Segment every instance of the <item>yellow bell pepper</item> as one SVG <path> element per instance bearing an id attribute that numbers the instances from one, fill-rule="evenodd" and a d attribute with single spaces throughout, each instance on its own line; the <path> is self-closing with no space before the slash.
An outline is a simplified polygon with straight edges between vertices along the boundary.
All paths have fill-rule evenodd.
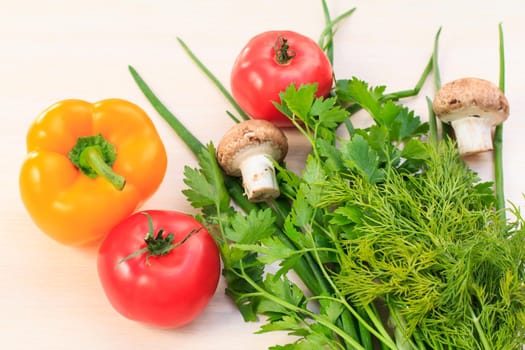
<path id="1" fill-rule="evenodd" d="M 119 99 L 108 99 L 93 104 L 82 100 L 64 100 L 53 105 L 36 118 L 27 134 L 27 157 L 22 165 L 19 180 L 21 198 L 33 221 L 42 231 L 54 239 L 66 245 L 80 245 L 99 240 L 107 234 L 111 228 L 138 209 L 160 186 L 167 168 L 167 155 L 159 135 L 151 120 L 143 110 L 135 104 Z"/>

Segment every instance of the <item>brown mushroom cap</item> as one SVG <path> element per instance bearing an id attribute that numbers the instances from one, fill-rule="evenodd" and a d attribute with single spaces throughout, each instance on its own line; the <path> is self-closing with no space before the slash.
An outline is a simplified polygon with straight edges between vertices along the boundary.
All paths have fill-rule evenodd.
<path id="1" fill-rule="evenodd" d="M 436 94 L 433 103 L 433 108 L 436 115 L 444 122 L 449 122 L 464 116 L 472 116 L 487 117 L 493 120 L 493 125 L 498 125 L 507 119 L 509 114 L 509 104 L 506 98 L 500 89 L 492 83 L 486 80 L 478 78 L 467 77 L 455 80 L 443 85 Z"/>
<path id="2" fill-rule="evenodd" d="M 288 144 L 286 136 L 280 128 L 265 120 L 250 119 L 239 123 L 226 132 L 218 146 L 217 151 L 217 158 L 219 163 L 223 169 L 228 175 L 237 176 L 242 176 L 239 167 L 241 159 L 251 154 L 261 153 L 261 150 L 278 162 L 282 161 L 288 152 Z"/>

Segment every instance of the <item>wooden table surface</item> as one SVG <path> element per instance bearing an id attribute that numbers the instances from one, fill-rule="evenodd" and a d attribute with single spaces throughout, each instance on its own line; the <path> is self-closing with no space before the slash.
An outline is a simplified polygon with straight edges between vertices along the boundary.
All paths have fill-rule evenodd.
<path id="1" fill-rule="evenodd" d="M 244 349 L 259 350 L 291 340 L 284 334 L 255 335 L 258 323 L 244 323 L 225 293 L 223 280 L 205 312 L 192 325 L 176 330 L 159 330 L 126 320 L 114 311 L 103 294 L 95 268 L 96 248 L 68 248 L 51 240 L 35 227 L 21 203 L 18 187 L 19 170 L 25 155 L 25 132 L 36 115 L 54 102 L 68 98 L 79 98 L 92 101 L 113 97 L 128 99 L 144 108 L 154 121 L 168 150 L 169 164 L 165 180 L 158 191 L 143 207 L 193 212 L 181 193 L 183 166 L 196 164 L 192 155 L 145 99 L 132 80 L 127 68 L 131 64 L 139 71 L 171 109 L 204 142 L 216 142 L 233 123 L 225 113 L 231 106 L 184 53 L 176 38 L 181 37 L 226 86 L 232 64 L 238 52 L 253 35 L 272 29 L 291 29 L 318 39 L 324 25 L 321 0 L 270 0 L 255 2 L 236 0 L 213 1 L 209 0 L 178 1 L 116 0 L 68 1 L 60 0 L 0 0 L 0 102 L 1 182 L 0 222 L 3 249 L 0 258 L 0 322 L 1 348 L 6 349 L 207 349 Z M 522 194 L 525 190 L 525 138 L 521 134 L 525 129 L 525 6 L 522 0 L 479 1 L 461 0 L 394 0 L 327 0 L 333 17 L 354 6 L 357 11 L 339 26 L 335 41 L 335 73 L 337 78 L 359 77 L 374 85 L 387 85 L 389 91 L 413 88 L 431 54 L 434 36 L 441 26 L 440 63 L 442 82 L 465 76 L 477 76 L 498 83 L 498 24 L 502 23 L 505 36 L 507 78 L 506 89 L 512 113 L 504 128 L 505 197 L 520 207 L 525 204 Z M 288 132 L 290 140 L 289 164 L 299 170 L 308 149 L 303 139 L 293 132 Z M 429 79 L 419 97 L 404 101 L 424 118 L 428 115 L 424 97 L 435 93 Z M 472 160 L 471 164 L 484 179 L 492 179 L 491 157 L 489 153 Z"/>

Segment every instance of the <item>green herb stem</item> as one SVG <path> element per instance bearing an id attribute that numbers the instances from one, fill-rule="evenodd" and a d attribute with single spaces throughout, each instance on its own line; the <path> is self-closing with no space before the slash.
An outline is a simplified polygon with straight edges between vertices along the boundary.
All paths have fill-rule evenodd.
<path id="1" fill-rule="evenodd" d="M 236 123 L 240 123 L 242 121 L 238 118 L 235 115 L 229 111 L 226 111 L 226 113 L 232 120 L 233 121 Z"/>
<path id="2" fill-rule="evenodd" d="M 440 27 L 435 35 L 434 41 L 432 63 L 434 86 L 434 87 L 436 91 L 440 89 L 441 85 L 441 80 L 440 73 L 438 56 L 439 40 L 442 28 Z"/>
<path id="3" fill-rule="evenodd" d="M 427 107 L 428 107 L 429 123 L 429 136 L 430 142 L 432 142 L 436 146 L 439 141 L 438 128 L 437 123 L 437 119 L 433 109 L 433 105 L 432 100 L 428 97 L 426 97 Z"/>
<path id="4" fill-rule="evenodd" d="M 496 202 L 496 207 L 501 213 L 503 220 L 505 217 L 505 198 L 504 187 L 503 164 L 503 153 L 502 149 L 503 143 L 503 125 L 501 124 L 495 128 L 494 137 L 493 143 L 494 143 L 493 149 L 494 169 L 495 186 Z"/>
<path id="5" fill-rule="evenodd" d="M 356 350 L 366 350 L 357 340 L 353 338 L 346 332 L 325 318 L 307 309 L 301 308 L 288 302 L 273 294 L 268 292 L 252 279 L 244 270 L 243 264 L 241 259 L 240 264 L 240 269 L 241 273 L 234 271 L 237 275 L 251 285 L 259 294 L 261 296 L 289 310 L 295 314 L 303 314 L 322 325 L 336 334 L 347 343 L 351 345 Z"/>
<path id="6" fill-rule="evenodd" d="M 333 39 L 333 24 L 326 0 L 322 0 L 322 4 L 325 20 L 326 26 L 322 33 L 318 43 L 322 50 L 324 50 L 332 66 L 334 62 L 333 59 L 334 54 Z"/>
<path id="7" fill-rule="evenodd" d="M 286 218 L 290 212 L 291 208 L 287 198 L 282 198 L 285 196 L 281 196 L 276 199 L 273 199 L 267 202 L 267 205 L 273 210 L 276 215 L 276 222 L 279 227 L 283 226 Z"/>
<path id="8" fill-rule="evenodd" d="M 437 92 L 441 87 L 441 78 L 439 64 L 439 41 L 441 33 L 442 28 L 440 27 L 437 32 L 434 39 L 433 54 L 433 74 L 434 88 Z M 445 137 L 450 137 L 453 135 L 453 131 L 450 125 L 447 123 L 441 122 L 442 136 Z"/>
<path id="9" fill-rule="evenodd" d="M 139 74 L 133 66 L 128 66 L 129 70 L 133 78 L 140 89 L 151 104 L 155 108 L 159 114 L 172 128 L 181 139 L 190 149 L 196 155 L 200 153 L 205 147 L 180 121 L 160 100 Z"/>
<path id="10" fill-rule="evenodd" d="M 229 194 L 233 200 L 244 212 L 248 213 L 252 210 L 259 208 L 257 204 L 248 200 L 244 193 L 244 189 L 240 183 L 234 179 L 230 177 L 224 177 L 224 183 L 226 188 Z"/>
<path id="11" fill-rule="evenodd" d="M 504 209 L 506 205 L 505 201 L 503 167 L 503 124 L 496 126 L 494 135 L 493 146 L 494 169 L 496 202 L 496 207 L 500 212 L 501 217 L 504 221 L 506 217 Z M 499 88 L 504 94 L 505 90 L 505 65 L 504 42 L 504 38 L 502 24 L 500 23 L 498 27 L 499 31 Z"/>
<path id="12" fill-rule="evenodd" d="M 312 251 L 317 263 L 326 279 L 330 285 L 332 292 L 339 300 L 343 300 L 346 312 L 343 313 L 341 317 L 343 324 L 350 324 L 349 328 L 355 332 L 356 328 L 359 333 L 359 339 L 361 339 L 361 343 L 367 350 L 373 348 L 371 334 L 380 339 L 382 344 L 389 344 L 393 346 L 393 342 L 390 338 L 387 330 L 385 329 L 379 316 L 375 309 L 369 306 L 356 310 L 348 303 L 322 262 L 319 252 L 323 251 L 323 248 L 315 246 L 315 240 L 311 231 L 310 236 L 311 242 L 315 248 Z M 338 256 L 342 256 L 346 254 L 339 241 L 338 237 L 329 230 L 320 226 L 318 222 L 311 222 L 312 226 L 315 226 L 325 234 L 335 246 L 332 250 L 336 252 Z M 372 321 L 373 327 L 371 326 L 369 321 Z M 365 312 L 366 316 L 361 313 Z M 356 326 L 355 320 L 358 321 Z M 351 314 L 347 313 L 351 310 Z M 352 336 L 357 337 L 357 335 Z"/>
<path id="13" fill-rule="evenodd" d="M 335 302 L 342 305 L 345 311 L 341 317 L 345 315 L 352 315 L 358 323 L 360 335 L 355 332 L 351 334 L 354 339 L 361 339 L 361 335 L 367 338 L 371 335 L 373 335 L 380 341 L 382 349 L 398 350 L 395 343 L 390 336 L 387 329 L 384 327 L 383 322 L 374 306 L 371 305 L 363 307 L 358 311 L 348 303 L 344 297 L 340 296 L 337 297 L 324 295 L 316 295 L 309 298 L 311 300 L 327 300 Z M 362 344 L 366 350 L 369 345 L 367 340 L 365 340 L 366 344 Z"/>
<path id="14" fill-rule="evenodd" d="M 419 93 L 433 68 L 433 64 L 434 60 L 433 57 L 430 57 L 421 75 L 414 88 L 406 90 L 402 90 L 387 94 L 384 95 L 380 100 L 384 102 L 388 100 L 393 100 L 395 101 L 404 98 L 415 96 Z"/>
<path id="15" fill-rule="evenodd" d="M 187 45 L 181 38 L 176 38 L 184 50 L 201 71 L 207 76 L 234 108 L 243 120 L 248 120 L 249 117 L 242 109 L 237 103 L 233 97 L 223 84 L 219 80 L 200 60 Z"/>
<path id="16" fill-rule="evenodd" d="M 395 334 L 396 342 L 400 349 L 416 349 L 419 348 L 415 345 L 410 337 L 406 335 L 406 325 L 403 321 L 398 312 L 396 306 L 393 306 L 387 299 L 387 304 L 389 312 L 389 316 L 391 320 L 395 326 Z"/>
<path id="17" fill-rule="evenodd" d="M 480 324 L 478 316 L 476 315 L 474 311 L 470 308 L 472 320 L 478 335 L 481 343 L 483 347 L 483 349 L 487 350 L 491 350 L 493 349 L 490 345 L 485 334 L 483 330 L 483 328 Z"/>
<path id="18" fill-rule="evenodd" d="M 298 276 L 308 289 L 314 294 L 321 294 L 330 292 L 325 280 L 320 272 L 318 267 L 313 263 L 313 259 L 309 253 L 305 252 L 302 256 L 302 258 L 297 261 L 293 269 Z M 290 248 L 297 250 L 298 248 L 286 235 L 283 231 L 279 229 L 276 234 L 282 242 Z"/>
<path id="19" fill-rule="evenodd" d="M 291 209 L 288 202 L 278 198 L 266 204 L 273 210 L 276 215 L 276 223 L 278 228 L 277 235 L 286 246 L 302 254 L 302 258 L 298 260 L 297 265 L 293 268 L 301 280 L 312 293 L 323 293 L 329 291 L 328 285 L 324 282 L 325 280 L 319 270 L 313 262 L 314 262 L 311 256 L 311 249 L 306 249 L 303 247 L 299 247 L 293 243 L 281 228 L 283 227 L 285 218 L 289 215 Z"/>
<path id="20" fill-rule="evenodd" d="M 334 32 L 334 27 L 340 22 L 352 14 L 357 8 L 352 8 L 346 11 L 334 19 L 331 18 L 326 0 L 323 0 L 322 3 L 325 20 L 325 27 L 322 32 L 318 41 L 318 45 L 325 51 L 330 62 L 333 66 L 334 60 L 334 48 L 333 44 Z"/>

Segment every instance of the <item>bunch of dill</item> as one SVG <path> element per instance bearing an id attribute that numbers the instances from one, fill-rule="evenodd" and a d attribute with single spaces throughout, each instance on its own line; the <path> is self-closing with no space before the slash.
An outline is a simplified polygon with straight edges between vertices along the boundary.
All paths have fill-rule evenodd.
<path id="1" fill-rule="evenodd" d="M 461 160 L 451 142 L 444 141 L 436 145 L 426 144 L 428 157 L 421 172 L 409 174 L 401 169 L 390 168 L 385 170 L 384 182 L 375 184 L 358 175 L 336 176 L 324 183 L 325 206 L 358 208 L 359 213 L 351 226 L 345 225 L 344 231 L 346 255 L 341 258 L 341 270 L 336 279 L 340 290 L 357 305 L 367 305 L 380 301 L 386 304 L 390 320 L 398 333 L 398 344 L 418 349 L 521 349 L 525 336 L 523 326 L 525 322 L 524 248 L 525 235 L 524 222 L 517 211 L 515 223 L 507 224 L 494 208 L 495 199 L 488 183 L 483 183 Z"/>

